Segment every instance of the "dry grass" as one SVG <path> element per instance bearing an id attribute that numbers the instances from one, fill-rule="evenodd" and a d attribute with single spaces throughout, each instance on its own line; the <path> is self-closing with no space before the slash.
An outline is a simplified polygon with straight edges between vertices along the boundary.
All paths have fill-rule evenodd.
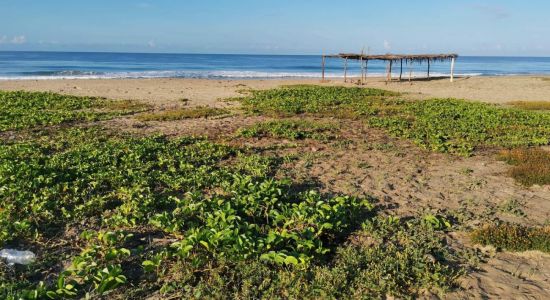
<path id="1" fill-rule="evenodd" d="M 146 111 L 152 109 L 151 105 L 141 102 L 133 100 L 107 100 L 98 106 L 101 109 L 113 110 L 125 112 L 141 112 Z"/>
<path id="2" fill-rule="evenodd" d="M 519 149 L 515 149 L 502 151 L 499 158 L 515 166 L 510 171 L 511 176 L 524 185 L 529 186 L 536 184 L 543 185 L 550 184 L 550 152 L 540 149 L 521 148 Z"/>
<path id="3" fill-rule="evenodd" d="M 474 242 L 485 245 L 490 245 L 511 251 L 523 251 L 536 250 L 549 253 L 550 251 L 550 227 L 527 227 L 522 225 L 506 224 L 502 224 L 500 225 L 490 225 L 476 230 L 472 233 L 471 237 Z"/>
<path id="4" fill-rule="evenodd" d="M 141 121 L 168 121 L 188 119 L 206 118 L 219 116 L 224 115 L 229 113 L 229 111 L 224 109 L 210 107 L 200 106 L 199 107 L 187 108 L 165 111 L 156 113 L 152 113 L 142 114 L 136 117 L 138 119 Z"/>
<path id="5" fill-rule="evenodd" d="M 514 102 L 509 102 L 508 104 L 516 108 L 528 110 L 550 110 L 550 101 L 512 101 Z"/>

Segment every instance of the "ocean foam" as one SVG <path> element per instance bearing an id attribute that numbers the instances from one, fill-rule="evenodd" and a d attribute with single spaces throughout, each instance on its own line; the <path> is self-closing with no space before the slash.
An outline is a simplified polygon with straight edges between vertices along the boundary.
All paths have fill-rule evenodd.
<path id="1" fill-rule="evenodd" d="M 227 70 L 211 71 L 154 71 L 132 72 L 93 72 L 66 70 L 44 75 L 28 75 L 6 76 L 0 76 L 0 80 L 42 80 L 71 79 L 126 79 L 169 78 L 185 78 L 208 79 L 258 79 L 281 78 L 322 78 L 321 72 L 271 72 L 249 71 L 231 71 Z M 325 73 L 325 78 L 344 78 L 343 73 Z M 414 72 L 412 78 L 421 78 L 426 77 L 426 72 Z M 484 75 L 481 73 L 466 73 L 462 74 L 456 74 L 456 76 L 479 76 Z M 376 73 L 368 73 L 367 77 L 384 77 L 385 73 Z M 441 73 L 431 73 L 432 77 L 450 76 L 449 74 Z M 360 77 L 360 73 L 348 73 L 348 77 Z M 408 78 L 408 73 L 403 75 L 403 78 Z M 394 79 L 399 74 L 393 73 Z"/>

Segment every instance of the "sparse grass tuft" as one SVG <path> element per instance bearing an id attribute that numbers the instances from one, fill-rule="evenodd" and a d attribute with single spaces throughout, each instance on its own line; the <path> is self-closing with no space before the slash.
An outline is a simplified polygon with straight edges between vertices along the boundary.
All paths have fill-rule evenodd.
<path id="1" fill-rule="evenodd" d="M 509 102 L 508 104 L 516 108 L 528 110 L 550 110 L 550 101 L 512 101 L 514 102 Z"/>
<path id="2" fill-rule="evenodd" d="M 98 104 L 98 108 L 103 109 L 119 111 L 128 112 L 137 112 L 146 110 L 151 108 L 151 106 L 147 104 L 133 100 L 106 100 L 99 105 Z"/>
<path id="3" fill-rule="evenodd" d="M 503 160 L 514 166 L 510 171 L 510 175 L 523 185 L 530 186 L 535 184 L 542 185 L 550 184 L 550 152 L 541 149 L 522 148 L 516 149 L 502 151 L 499 156 Z"/>
<path id="4" fill-rule="evenodd" d="M 337 126 L 334 124 L 323 122 L 318 122 L 303 120 L 276 120 L 274 121 L 264 122 L 240 129 L 237 134 L 240 136 L 249 138 L 253 137 L 260 138 L 264 137 L 285 138 L 295 140 L 301 139 L 330 140 L 334 139 L 336 136 L 335 130 Z"/>
<path id="5" fill-rule="evenodd" d="M 548 253 L 550 253 L 550 227 L 529 227 L 521 225 L 509 224 L 504 224 L 500 225 L 489 225 L 475 231 L 471 235 L 472 241 L 484 245 L 490 245 L 510 251 L 523 251 L 536 250 Z"/>
<path id="6" fill-rule="evenodd" d="M 135 117 L 141 121 L 170 121 L 188 119 L 207 118 L 219 116 L 229 114 L 228 110 L 218 108 L 202 106 L 198 106 L 198 107 L 178 109 L 174 110 L 170 110 L 156 113 L 152 113 L 142 114 Z"/>

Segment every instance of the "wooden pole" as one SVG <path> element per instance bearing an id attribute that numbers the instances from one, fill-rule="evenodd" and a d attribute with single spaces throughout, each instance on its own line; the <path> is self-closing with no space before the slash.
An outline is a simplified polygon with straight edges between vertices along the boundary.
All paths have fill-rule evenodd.
<path id="1" fill-rule="evenodd" d="M 365 62 L 365 82 L 367 78 L 368 68 L 368 58 Z"/>
<path id="2" fill-rule="evenodd" d="M 364 73 L 363 57 L 361 56 L 360 60 L 361 70 L 361 75 L 360 84 L 363 85 Z"/>
<path id="3" fill-rule="evenodd" d="M 345 58 L 344 67 L 344 82 L 347 82 L 347 70 L 348 62 L 348 58 Z"/>
<path id="4" fill-rule="evenodd" d="M 429 80 L 430 78 L 430 61 L 428 58 L 428 69 L 427 76 Z"/>
<path id="5" fill-rule="evenodd" d="M 409 63 L 409 82 L 412 86 L 412 60 L 410 60 Z"/>
<path id="6" fill-rule="evenodd" d="M 403 59 L 401 59 L 400 62 L 400 70 L 399 81 L 403 80 L 402 79 L 403 67 Z"/>
<path id="7" fill-rule="evenodd" d="M 392 79 L 392 68 L 393 62 L 391 59 L 389 62 L 388 80 L 389 81 L 393 80 Z"/>
<path id="8" fill-rule="evenodd" d="M 322 81 L 325 81 L 325 57 L 323 54 L 322 59 Z"/>
<path id="9" fill-rule="evenodd" d="M 453 56 L 451 59 L 451 71 L 450 82 L 453 82 L 454 80 L 454 75 L 455 63 L 455 59 Z"/>

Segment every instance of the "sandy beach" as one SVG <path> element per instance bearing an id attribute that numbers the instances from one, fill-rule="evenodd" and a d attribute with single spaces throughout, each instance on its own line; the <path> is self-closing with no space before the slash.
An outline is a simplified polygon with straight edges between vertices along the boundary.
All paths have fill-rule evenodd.
<path id="1" fill-rule="evenodd" d="M 75 79 L 71 80 L 24 80 L 0 81 L 0 89 L 6 90 L 48 91 L 66 94 L 86 96 L 98 96 L 115 99 L 129 99 L 146 101 L 156 106 L 167 107 L 179 103 L 181 99 L 188 99 L 191 106 L 199 105 L 220 106 L 225 105 L 217 100 L 241 95 L 237 91 L 245 89 L 268 89 L 283 85 L 304 84 L 337 85 L 356 86 L 355 82 L 344 83 L 342 79 L 330 80 L 321 84 L 320 79 L 223 80 L 201 79 Z M 550 101 L 550 76 L 500 76 L 496 77 L 472 77 L 458 78 L 451 84 L 448 79 L 435 79 L 428 81 L 414 81 L 410 83 L 406 81 L 386 83 L 382 78 L 369 78 L 364 86 L 379 88 L 406 93 L 412 98 L 424 99 L 429 98 L 455 98 L 490 102 L 495 103 L 504 103 L 512 101 Z"/>
<path id="2" fill-rule="evenodd" d="M 318 142 L 303 142 L 289 154 L 312 153 L 313 166 L 299 165 L 292 167 L 297 177 L 311 176 L 322 182 L 323 192 L 353 194 L 366 191 L 381 201 L 381 206 L 398 215 L 412 215 L 424 210 L 458 212 L 465 208 L 474 218 L 466 224 L 475 228 L 483 218 L 497 216 L 503 220 L 532 225 L 545 224 L 550 216 L 550 186 L 523 187 L 508 176 L 510 166 L 494 157 L 493 153 L 478 152 L 474 157 L 464 158 L 426 151 L 403 139 L 393 138 L 383 131 L 370 128 L 360 121 L 339 119 L 338 124 L 350 145 L 343 148 L 329 146 Z M 26 80 L 0 81 L 0 90 L 50 91 L 63 94 L 137 100 L 151 104 L 155 111 L 169 110 L 185 106 L 233 107 L 240 104 L 221 100 L 242 95 L 244 89 L 268 89 L 286 85 L 304 84 L 357 86 L 354 82 L 343 83 L 341 79 L 321 83 L 318 79 L 258 80 L 156 79 L 88 79 L 83 80 Z M 498 252 L 493 249 L 483 249 L 488 260 L 480 263 L 479 271 L 470 273 L 460 279 L 460 289 L 448 294 L 447 299 L 465 299 L 508 298 L 543 299 L 550 289 L 550 275 L 546 266 L 550 263 L 550 255 L 537 252 L 522 253 Z M 386 83 L 382 78 L 369 78 L 366 86 L 401 92 L 408 99 L 456 98 L 502 104 L 512 101 L 550 101 L 550 76 L 503 76 L 459 78 L 453 83 L 446 79 L 435 79 L 430 81 L 398 82 Z M 268 142 L 260 140 L 235 140 L 234 135 L 239 128 L 274 119 L 267 116 L 251 116 L 237 113 L 222 118 L 190 119 L 161 122 L 144 122 L 131 115 L 99 122 L 107 127 L 139 134 L 163 133 L 170 136 L 203 135 L 232 144 L 261 148 L 269 146 Z M 512 199 L 516 199 L 527 217 L 511 215 L 500 208 Z M 465 233 L 450 234 L 451 243 L 473 247 Z"/>

